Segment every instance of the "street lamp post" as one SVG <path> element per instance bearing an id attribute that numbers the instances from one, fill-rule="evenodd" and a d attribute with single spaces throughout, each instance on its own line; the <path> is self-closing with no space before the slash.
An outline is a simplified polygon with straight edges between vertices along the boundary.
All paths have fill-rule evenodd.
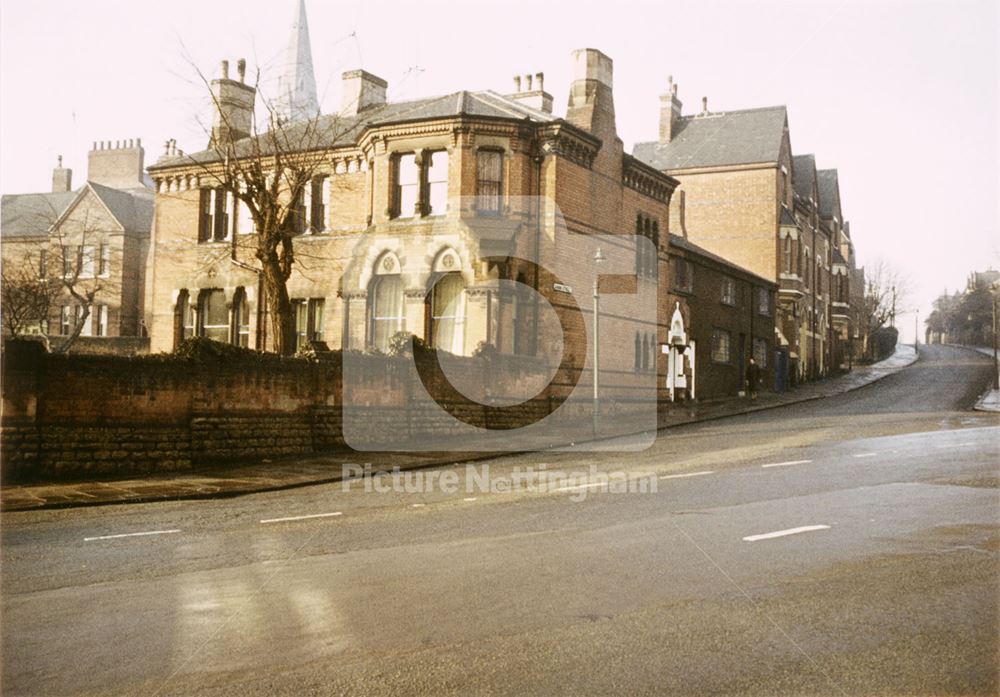
<path id="1" fill-rule="evenodd" d="M 593 325 L 594 345 L 593 378 L 592 421 L 592 435 L 597 436 L 599 424 L 599 374 L 600 352 L 600 318 L 599 267 L 606 259 L 601 249 L 598 247 L 593 258 L 595 265 L 593 288 L 593 306 L 594 320 Z"/>
<path id="2" fill-rule="evenodd" d="M 1000 294 L 1000 282 L 994 282 L 992 289 L 992 343 L 993 353 L 994 373 L 993 388 L 996 390 L 1000 389 L 1000 363 L 998 363 L 997 317 L 998 294 Z"/>

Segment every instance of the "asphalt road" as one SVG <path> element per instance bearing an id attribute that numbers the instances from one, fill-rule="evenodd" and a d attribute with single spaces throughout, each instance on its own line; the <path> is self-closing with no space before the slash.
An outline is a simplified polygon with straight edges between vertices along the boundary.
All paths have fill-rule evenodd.
<path id="1" fill-rule="evenodd" d="M 420 491 L 365 492 L 365 481 L 210 501 L 197 501 L 2 514 L 2 693 L 12 695 L 326 695 L 330 694 L 525 695 L 885 695 L 998 694 L 1000 416 L 967 411 L 991 377 L 988 359 L 959 349 L 927 346 L 920 362 L 873 385 L 835 398 L 665 431 L 651 449 L 638 453 L 550 453 L 512 457 L 431 472 L 455 472 L 456 483 Z M 535 486 L 507 487 L 502 483 L 530 472 Z M 575 479 L 554 479 L 556 471 L 579 474 Z"/>

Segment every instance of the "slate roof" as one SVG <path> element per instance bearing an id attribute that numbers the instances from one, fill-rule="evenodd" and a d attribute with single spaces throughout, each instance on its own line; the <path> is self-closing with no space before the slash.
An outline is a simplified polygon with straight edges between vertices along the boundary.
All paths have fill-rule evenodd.
<path id="1" fill-rule="evenodd" d="M 538 123 L 545 123 L 559 120 L 551 114 L 527 106 L 492 91 L 461 91 L 446 95 L 374 106 L 353 117 L 341 117 L 337 115 L 324 115 L 314 124 L 297 124 L 290 126 L 284 138 L 290 143 L 305 142 L 315 143 L 314 149 L 351 146 L 356 143 L 366 128 L 413 121 L 422 121 L 461 116 L 526 120 Z M 147 169 L 151 171 L 190 162 L 210 162 L 219 158 L 215 150 L 207 149 L 201 151 L 159 161 Z M 247 138 L 237 144 L 237 151 L 242 156 L 252 154 L 252 139 Z M 265 133 L 259 137 L 264 154 L 269 151 L 270 143 Z M 306 128 L 314 128 L 314 134 L 308 134 Z"/>
<path id="2" fill-rule="evenodd" d="M 839 188 L 838 173 L 836 169 L 817 170 L 817 175 L 820 199 L 819 204 L 820 217 L 829 218 L 833 216 L 835 212 L 835 208 L 839 208 Z"/>
<path id="3" fill-rule="evenodd" d="M 5 195 L 0 200 L 0 233 L 5 238 L 47 235 L 50 227 L 76 197 L 77 192 L 62 192 L 58 193 L 40 193 Z"/>
<path id="4" fill-rule="evenodd" d="M 769 285 L 776 285 L 775 280 L 769 280 L 750 271 L 745 268 L 740 266 L 691 242 L 685 237 L 669 233 L 669 246 L 673 247 L 677 247 L 708 259 L 718 264 L 729 268 L 740 274 L 754 279 L 761 283 Z"/>
<path id="5" fill-rule="evenodd" d="M 131 232 L 141 232 L 146 233 L 150 232 L 153 213 L 153 191 L 144 189 L 126 190 L 118 190 L 92 182 L 88 182 L 89 186 L 101 200 L 124 229 Z"/>
<path id="6" fill-rule="evenodd" d="M 803 198 L 807 199 L 813 196 L 813 185 L 816 180 L 816 175 L 815 156 L 811 154 L 793 156 L 792 166 L 793 172 L 793 186 L 795 194 Z"/>
<path id="7" fill-rule="evenodd" d="M 780 219 L 779 224 L 783 226 L 789 225 L 792 226 L 797 226 L 797 221 L 789 210 L 783 205 L 781 207 Z"/>
<path id="8" fill-rule="evenodd" d="M 119 190 L 88 181 L 83 187 L 72 192 L 21 194 L 3 196 L 0 202 L 0 233 L 4 238 L 27 237 L 47 235 L 52 225 L 65 215 L 72 204 L 89 188 L 104 204 L 119 223 L 128 231 L 148 233 L 151 227 L 153 212 L 153 192 L 147 189 Z"/>
<path id="9" fill-rule="evenodd" d="M 833 263 L 837 264 L 846 265 L 847 261 L 836 246 L 833 246 L 832 253 Z"/>
<path id="10" fill-rule="evenodd" d="M 677 133 L 670 143 L 662 144 L 656 141 L 636 144 L 633 149 L 634 156 L 659 170 L 672 170 L 701 167 L 778 162 L 787 117 L 785 105 L 761 108 L 681 117 Z"/>

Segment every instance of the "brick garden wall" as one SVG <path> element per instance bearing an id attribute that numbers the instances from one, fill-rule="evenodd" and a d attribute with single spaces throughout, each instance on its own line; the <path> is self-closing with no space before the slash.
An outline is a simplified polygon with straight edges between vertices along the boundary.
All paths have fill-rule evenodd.
<path id="1" fill-rule="evenodd" d="M 37 342 L 7 342 L 3 358 L 2 480 L 7 483 L 188 470 L 199 466 L 258 461 L 263 458 L 312 454 L 342 447 L 342 369 L 339 353 L 319 361 L 273 357 L 201 362 L 161 356 L 49 355 Z M 418 387 L 410 381 L 409 359 L 362 356 L 360 360 L 365 375 L 350 389 L 351 403 L 370 415 L 367 435 L 373 444 L 427 432 L 445 437 L 455 434 L 455 421 L 445 413 L 411 407 L 408 396 Z M 458 359 L 467 382 L 494 386 L 538 377 L 539 367 L 529 362 L 501 361 L 504 378 L 484 372 L 480 359 Z M 551 409 L 548 393 L 506 414 L 508 428 L 521 417 L 530 420 Z"/>

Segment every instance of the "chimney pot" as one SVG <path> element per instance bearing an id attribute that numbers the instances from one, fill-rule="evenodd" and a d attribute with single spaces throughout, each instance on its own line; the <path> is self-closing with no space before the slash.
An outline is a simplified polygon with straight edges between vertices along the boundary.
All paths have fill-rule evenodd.
<path id="1" fill-rule="evenodd" d="M 709 113 L 708 108 L 708 97 L 704 96 L 702 99 L 703 110 L 703 114 L 707 114 Z"/>
<path id="2" fill-rule="evenodd" d="M 521 92 L 521 76 L 517 75 L 515 75 L 513 79 L 514 79 L 515 89 L 515 93 L 517 93 Z"/>
<path id="3" fill-rule="evenodd" d="M 242 58 L 240 58 L 237 63 L 237 70 L 239 77 L 241 83 L 245 82 L 246 60 Z"/>
<path id="4" fill-rule="evenodd" d="M 531 74 L 527 74 L 525 77 L 526 87 L 526 91 L 532 91 L 532 89 L 533 79 Z"/>
<path id="5" fill-rule="evenodd" d="M 544 91 L 544 73 L 539 72 L 535 75 L 537 83 L 537 89 L 540 91 Z"/>
<path id="6" fill-rule="evenodd" d="M 222 79 L 229 79 L 229 60 L 221 60 L 221 67 Z"/>
<path id="7" fill-rule="evenodd" d="M 92 150 L 96 150 L 97 148 L 97 143 L 98 142 L 94 141 L 92 143 Z"/>

